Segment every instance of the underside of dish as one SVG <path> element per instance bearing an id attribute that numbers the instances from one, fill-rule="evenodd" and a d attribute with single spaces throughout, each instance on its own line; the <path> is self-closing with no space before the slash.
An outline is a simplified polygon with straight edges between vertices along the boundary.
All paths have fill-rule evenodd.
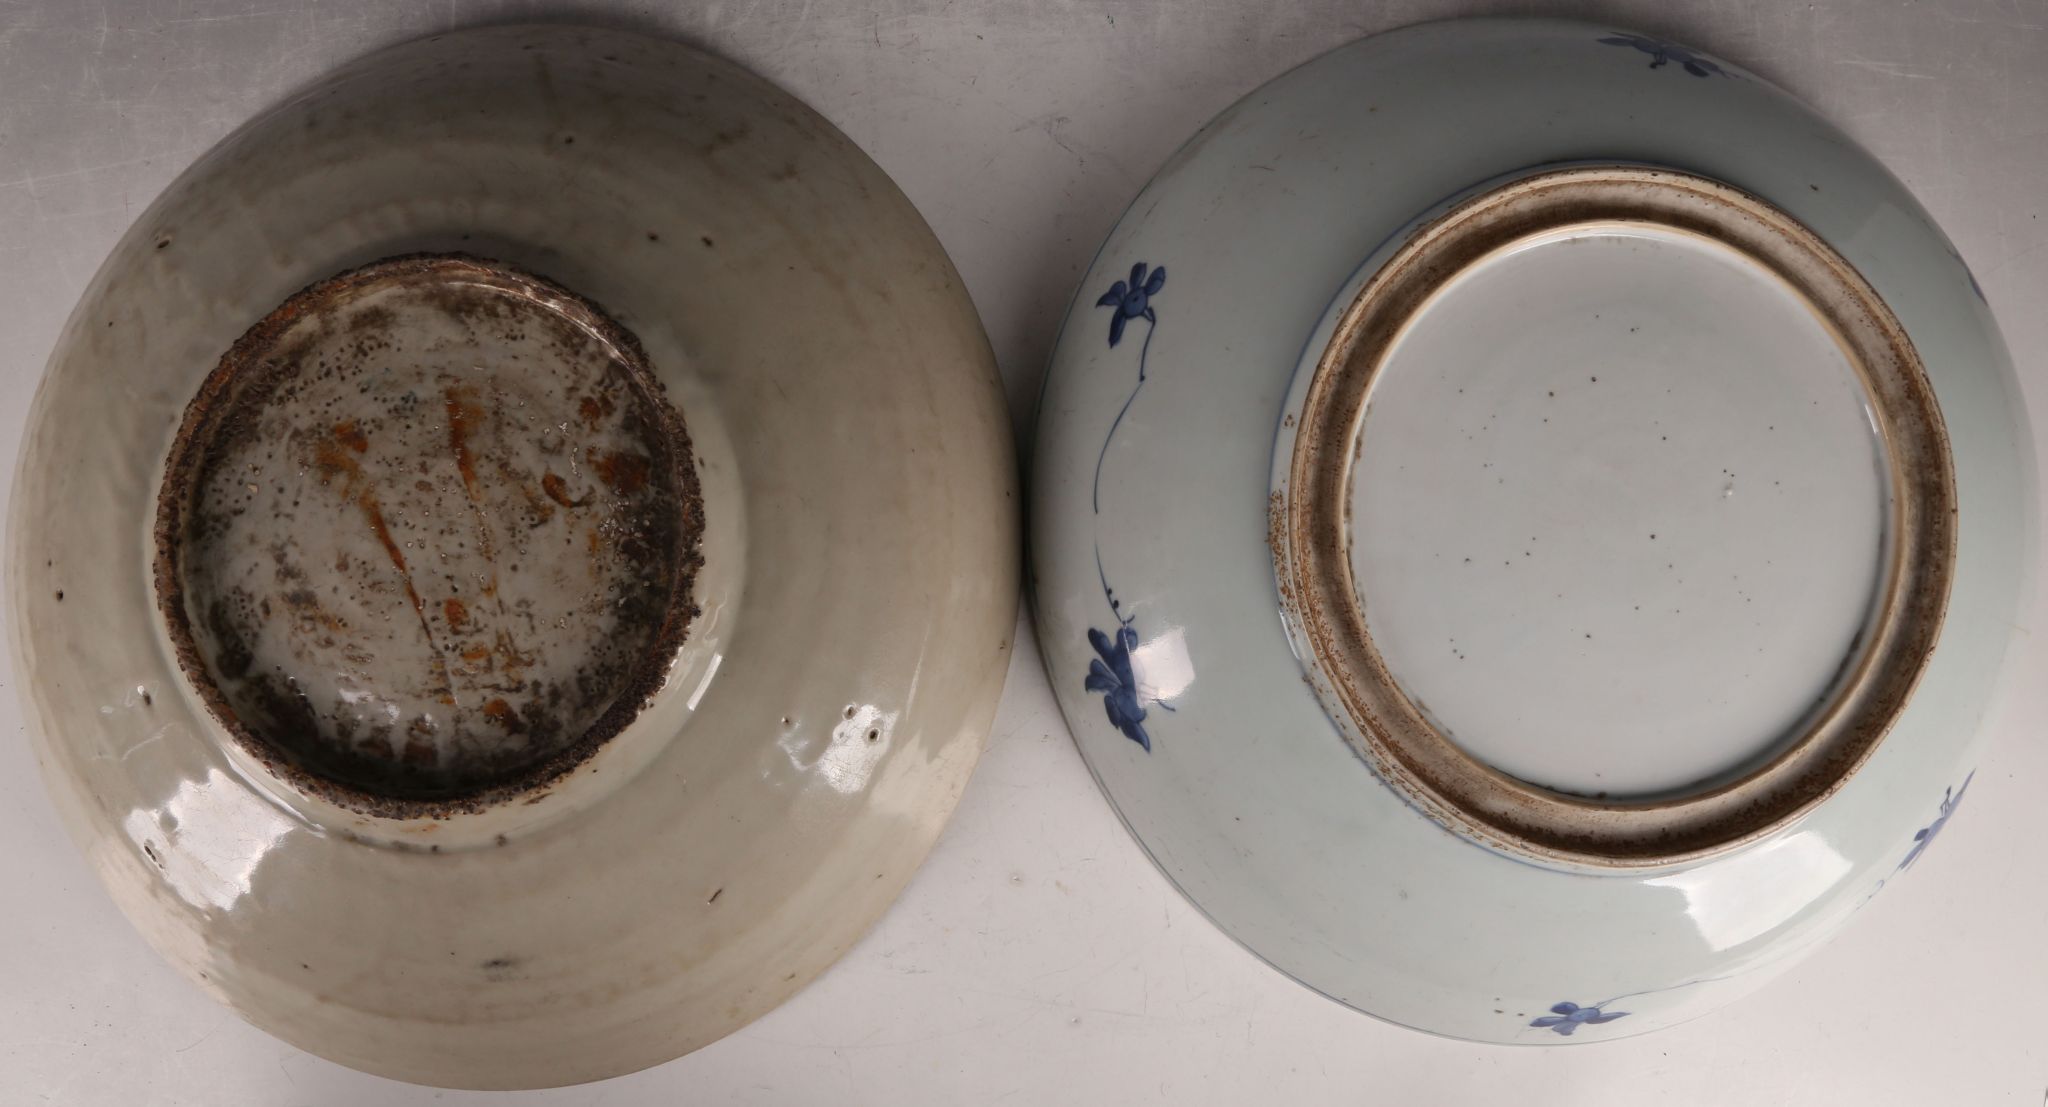
<path id="1" fill-rule="evenodd" d="M 1090 768 L 1142 846 L 1197 906 L 1252 952 L 1341 1003 L 1419 1029 L 1479 1041 L 1556 1045 L 1650 1032 L 1731 1002 L 1824 940 L 1922 856 L 1964 796 L 2016 611 L 2030 588 L 2031 458 L 2009 360 L 1972 277 L 1929 218 L 1877 162 L 1761 78 L 1695 50 L 1610 26 L 1486 19 L 1414 27 L 1342 48 L 1280 78 L 1207 125 L 1143 191 L 1105 245 L 1067 320 L 1042 401 L 1034 486 L 1033 579 L 1047 669 Z"/>
<path id="2" fill-rule="evenodd" d="M 590 1081 L 666 1061 L 743 1026 L 804 986 L 864 934 L 922 861 L 979 755 L 1007 666 L 1018 582 L 1013 460 L 995 367 L 971 305 L 942 249 L 888 177 L 817 114 L 744 70 L 675 43 L 583 27 L 498 27 L 419 40 L 353 63 L 225 139 L 153 203 L 96 276 L 53 355 L 29 422 L 8 534 L 13 641 L 50 793 L 104 884 L 145 938 L 200 986 L 279 1038 L 346 1065 L 423 1084 L 512 1089 Z"/>
<path id="3" fill-rule="evenodd" d="M 1461 832 L 1531 856 L 1613 866 L 1674 863 L 1747 844 L 1783 827 L 1834 791 L 1872 754 L 1908 698 L 1938 635 L 1953 569 L 1955 498 L 1946 434 L 1917 352 L 1891 312 L 1846 261 L 1780 210 L 1721 184 L 1673 171 L 1608 165 L 1542 172 L 1485 191 L 1412 234 L 1348 304 L 1287 422 L 1292 447 L 1277 478 L 1276 567 L 1290 625 L 1315 659 L 1319 690 L 1379 774 Z M 1368 610 L 1399 605 L 1421 571 L 1397 572 L 1388 561 L 1455 560 L 1446 588 L 1487 577 L 1504 536 L 1511 587 L 1530 588 L 1536 556 L 1568 562 L 1550 574 L 1562 602 L 1634 575 L 1601 612 L 1564 604 L 1490 612 L 1499 669 L 1472 674 L 1481 646 L 1442 608 L 1416 613 L 1417 632 L 1442 631 L 1445 647 L 1400 662 L 1440 705 L 1467 691 L 1493 702 L 1469 708 L 1494 738 L 1519 730 L 1510 762 L 1571 783 L 1545 787 L 1464 748 L 1389 666 Z M 1373 387 L 1392 372 L 1429 377 L 1409 389 L 1470 395 L 1484 435 L 1506 438 L 1522 423 L 1514 481 L 1582 485 L 1510 534 L 1474 534 L 1457 516 L 1510 514 L 1481 487 L 1452 491 L 1454 475 L 1416 473 L 1403 446 L 1367 451 L 1368 409 L 1379 426 L 1420 420 Z M 1660 772 L 1629 781 L 1626 752 L 1525 748 L 1571 741 L 1526 718 L 1600 709 L 1546 700 L 1544 691 L 1591 667 L 1618 665 L 1585 645 L 1612 633 L 1633 656 L 1661 650 L 1686 679 L 1633 718 L 1596 724 L 1625 741 L 1662 747 Z M 1757 643 L 1733 668 L 1704 639 L 1714 630 L 1660 605 L 1690 576 L 1724 577 L 1723 610 L 1741 610 L 1775 582 L 1787 596 L 1738 632 Z M 1828 475 L 1768 447 L 1800 438 L 1826 391 L 1848 433 L 1826 443 L 1847 471 Z M 1737 492 L 1783 505 L 1744 539 L 1740 563 L 1686 549 L 1745 527 L 1733 510 Z M 1645 289 L 1687 262 L 1703 270 L 1671 298 L 1726 312 L 1695 334 L 1692 319 L 1671 319 Z M 1732 679 L 1741 681 L 1737 720 L 1693 702 L 1697 733 L 1658 733 L 1679 704 Z M 1669 474 L 1661 499 L 1706 507 L 1685 521 L 1657 508 L 1611 512 L 1612 500 Z M 1525 505 L 1533 497 L 1460 443 L 1437 456 Z M 1423 482 L 1442 530 L 1423 553 L 1385 535 L 1427 529 L 1399 499 Z M 1788 520 L 1860 499 L 1865 525 L 1794 534 Z M 1531 323 L 1518 344 L 1483 329 L 1520 309 L 1571 332 L 1570 340 L 1547 344 Z M 1845 595 L 1822 610 L 1785 612 L 1816 572 L 1844 578 Z M 1708 374 L 1721 388 L 1703 397 L 1673 395 Z M 1580 435 L 1564 425 L 1577 410 L 1597 426 Z M 1769 669 L 1790 675 L 1786 688 L 1764 687 Z M 1762 381 L 1738 384 L 1736 374 L 1762 364 Z M 1458 416 L 1432 410 L 1442 438 Z M 1734 348 L 1717 348 L 1713 328 L 1735 334 Z M 1583 487 L 1603 476 L 1628 490 Z M 1363 591 L 1369 577 L 1396 595 Z"/>
<path id="4" fill-rule="evenodd" d="M 154 531 L 156 596 L 183 673 L 216 719 L 264 769 L 344 807 L 388 818 L 428 818 L 531 797 L 591 757 L 660 687 L 697 611 L 690 599 L 704 521 L 684 417 L 670 405 L 637 340 L 594 305 L 545 280 L 496 263 L 454 255 L 413 255 L 354 269 L 297 292 L 238 339 L 189 405 L 166 464 Z"/>

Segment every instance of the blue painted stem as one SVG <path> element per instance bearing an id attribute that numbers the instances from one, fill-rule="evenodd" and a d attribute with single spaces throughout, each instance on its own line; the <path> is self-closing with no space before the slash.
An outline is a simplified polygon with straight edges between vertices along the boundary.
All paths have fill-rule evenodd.
<path id="1" fill-rule="evenodd" d="M 1098 570 L 1098 576 L 1105 599 L 1113 615 L 1121 626 L 1129 626 L 1134 617 L 1123 615 L 1120 610 L 1120 606 L 1107 582 L 1101 559 L 1098 540 L 1095 551 L 1095 559 Z"/>
<path id="2" fill-rule="evenodd" d="M 1156 313 L 1147 307 L 1144 317 L 1148 325 L 1147 336 L 1142 345 L 1137 382 L 1116 416 L 1099 452 L 1091 497 L 1092 510 L 1096 515 L 1100 513 L 1099 501 L 1100 479 L 1107 450 L 1119 426 L 1146 380 L 1146 365 L 1151 337 L 1156 329 Z"/>

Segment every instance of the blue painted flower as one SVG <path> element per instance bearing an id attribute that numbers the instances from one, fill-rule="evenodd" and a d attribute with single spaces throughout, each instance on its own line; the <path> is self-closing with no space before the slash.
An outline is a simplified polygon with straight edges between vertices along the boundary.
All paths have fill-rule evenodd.
<path id="1" fill-rule="evenodd" d="M 1128 321 L 1141 318 L 1156 324 L 1156 318 L 1149 304 L 1150 297 L 1160 293 L 1166 279 L 1166 269 L 1162 266 L 1151 270 L 1148 279 L 1146 263 L 1141 262 L 1134 265 L 1128 283 L 1119 279 L 1097 302 L 1097 307 L 1114 307 L 1116 311 L 1111 321 L 1109 343 L 1112 348 L 1119 343 Z"/>
<path id="2" fill-rule="evenodd" d="M 1918 858 L 1939 834 L 1949 820 L 1961 800 L 1974 776 L 1973 772 L 1967 776 L 1960 789 L 1953 789 L 1953 795 L 1946 789 L 1937 816 L 1932 823 L 1915 834 L 1913 846 L 1898 866 L 1898 870 L 1904 870 Z"/>
<path id="3" fill-rule="evenodd" d="M 1138 701 L 1137 685 L 1130 657 L 1131 650 L 1137 643 L 1137 633 L 1127 624 L 1118 626 L 1114 639 L 1100 630 L 1089 628 L 1088 637 L 1099 657 L 1092 661 L 1084 684 L 1088 691 L 1104 693 L 1106 713 L 1112 725 L 1149 753 L 1151 746 L 1149 736 L 1142 724 L 1148 714 Z"/>
<path id="4" fill-rule="evenodd" d="M 1651 56 L 1649 68 L 1659 68 L 1676 61 L 1691 75 L 1703 78 L 1712 75 L 1727 75 L 1717 64 L 1683 47 L 1635 34 L 1618 32 L 1597 41 L 1603 44 L 1631 47 Z"/>
<path id="5" fill-rule="evenodd" d="M 1097 569 L 1105 601 L 1117 624 L 1113 635 L 1089 627 L 1088 638 L 1098 657 L 1092 661 L 1085 682 L 1086 690 L 1103 694 L 1106 713 L 1112 725 L 1150 754 L 1151 739 L 1143 724 L 1148 712 L 1140 701 L 1131 655 L 1139 639 L 1132 625 L 1135 616 L 1125 613 L 1102 565 L 1102 550 L 1098 533 L 1095 552 Z M 1109 335 L 1109 346 L 1117 346 L 1130 320 L 1143 319 L 1147 324 L 1133 387 L 1113 419 L 1097 457 L 1091 502 L 1096 516 L 1101 514 L 1101 477 L 1110 444 L 1146 382 L 1150 341 L 1159 321 L 1151 301 L 1164 287 L 1167 270 L 1140 262 L 1132 267 L 1128 282 L 1118 279 L 1095 305 L 1114 308 Z M 1164 710 L 1173 711 L 1171 704 L 1155 701 Z"/>
<path id="6" fill-rule="evenodd" d="M 1550 1008 L 1552 1015 L 1539 1017 L 1531 1021 L 1530 1027 L 1547 1028 L 1562 1036 L 1571 1036 L 1581 1025 L 1604 1023 L 1627 1016 L 1628 1012 L 1603 1012 L 1598 1004 L 1583 1007 L 1571 1002 L 1560 1002 Z"/>

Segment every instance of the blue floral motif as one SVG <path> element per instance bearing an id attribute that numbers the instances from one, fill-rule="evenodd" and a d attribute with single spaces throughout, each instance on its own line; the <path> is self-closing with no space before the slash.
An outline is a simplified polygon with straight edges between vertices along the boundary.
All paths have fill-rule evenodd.
<path id="1" fill-rule="evenodd" d="M 1641 35 L 1615 31 L 1611 36 L 1598 39 L 1599 43 L 1633 48 L 1650 56 L 1649 68 L 1659 68 L 1673 62 L 1679 63 L 1685 71 L 1696 77 L 1704 78 L 1713 75 L 1727 76 L 1726 72 L 1714 62 L 1685 48 Z"/>
<path id="2" fill-rule="evenodd" d="M 1150 301 L 1163 287 L 1166 280 L 1165 266 L 1151 268 L 1149 278 L 1147 263 L 1139 262 L 1132 267 L 1129 283 L 1118 279 L 1096 303 L 1096 307 L 1114 307 L 1108 343 L 1112 349 L 1119 344 L 1129 320 L 1142 319 L 1147 323 L 1146 339 L 1141 347 L 1136 381 L 1131 392 L 1113 420 L 1098 456 L 1091 499 L 1093 511 L 1100 515 L 1100 479 L 1106 453 L 1121 424 L 1147 379 L 1147 364 L 1150 342 L 1157 325 L 1157 315 Z"/>
<path id="3" fill-rule="evenodd" d="M 1141 262 L 1134 265 L 1128 283 L 1119 279 L 1097 302 L 1097 307 L 1113 307 L 1117 309 L 1111 320 L 1109 342 L 1112 349 L 1119 344 L 1128 320 L 1143 318 L 1150 324 L 1156 324 L 1156 318 L 1148 301 L 1162 289 L 1166 279 L 1164 266 L 1152 269 L 1148 279 L 1146 263 Z"/>
<path id="4" fill-rule="evenodd" d="M 1090 692 L 1103 694 L 1106 713 L 1112 725 L 1149 754 L 1152 742 L 1143 724 L 1147 717 L 1131 655 L 1139 640 L 1132 616 L 1124 613 L 1103 569 L 1099 536 L 1095 553 L 1104 598 L 1117 625 L 1112 634 L 1090 626 L 1087 636 L 1097 656 L 1091 663 L 1084 687 Z M 1111 442 L 1146 381 L 1150 342 L 1158 320 L 1151 302 L 1166 283 L 1165 267 L 1153 268 L 1142 262 L 1133 266 L 1128 281 L 1117 280 L 1095 305 L 1114 308 L 1109 334 L 1109 347 L 1117 347 L 1129 322 L 1141 319 L 1148 325 L 1138 361 L 1137 381 L 1113 420 L 1098 456 L 1092 495 L 1093 512 L 1100 517 L 1100 484 L 1103 465 Z M 1171 706 L 1155 699 L 1151 702 L 1171 712 Z"/>
<path id="5" fill-rule="evenodd" d="M 1129 653 L 1137 643 L 1137 634 L 1128 624 L 1119 626 L 1114 638 L 1097 629 L 1089 628 L 1088 637 L 1099 657 L 1091 662 L 1085 685 L 1088 691 L 1104 693 L 1106 711 L 1111 724 L 1150 753 L 1150 738 L 1143 725 L 1147 712 L 1139 702 L 1136 682 Z"/>
<path id="6" fill-rule="evenodd" d="M 1926 849 L 1941 832 L 1960 803 L 1974 775 L 1972 770 L 1960 787 L 1952 790 L 1946 789 L 1936 818 L 1927 826 L 1918 831 L 1914 837 L 1914 844 L 1895 871 L 1902 871 L 1909 867 Z"/>
<path id="7" fill-rule="evenodd" d="M 1562 1036 L 1571 1036 L 1581 1025 L 1606 1023 L 1627 1016 L 1629 1012 L 1603 1012 L 1600 1004 L 1581 1006 L 1568 1001 L 1555 1004 L 1550 1009 L 1553 1014 L 1536 1018 L 1529 1023 L 1530 1027 L 1547 1028 Z"/>

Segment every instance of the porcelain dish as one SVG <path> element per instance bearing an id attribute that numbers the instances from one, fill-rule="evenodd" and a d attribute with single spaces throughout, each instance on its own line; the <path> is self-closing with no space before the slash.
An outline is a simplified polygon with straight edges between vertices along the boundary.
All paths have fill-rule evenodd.
<path id="1" fill-rule="evenodd" d="M 668 1060 L 744 1025 L 805 985 L 858 939 L 905 885 L 955 804 L 985 741 L 1010 654 L 1020 560 L 1013 453 L 992 357 L 970 302 L 938 242 L 887 176 L 817 114 L 740 68 L 678 44 L 616 32 L 554 26 L 493 28 L 420 40 L 356 61 L 232 134 L 173 183 L 119 242 L 63 331 L 30 415 L 8 531 L 12 639 L 39 760 L 58 811 L 122 911 L 171 964 L 262 1029 L 342 1064 L 422 1084 L 509 1089 L 590 1081 Z"/>
<path id="2" fill-rule="evenodd" d="M 1602 24 L 1486 19 L 1411 27 L 1335 50 L 1261 87 L 1203 128 L 1138 195 L 1097 256 L 1058 339 L 1038 418 L 1031 556 L 1038 629 L 1051 681 L 1089 767 L 1138 841 L 1192 902 L 1255 955 L 1338 1002 L 1408 1026 L 1478 1042 L 1564 1044 L 1639 1034 L 1695 1017 L 1750 992 L 1834 933 L 1881 888 L 1903 881 L 1964 798 L 2033 560 L 2032 458 L 2010 361 L 1980 291 L 1956 251 L 1898 181 L 1839 130 L 1752 72 L 1693 49 Z"/>

